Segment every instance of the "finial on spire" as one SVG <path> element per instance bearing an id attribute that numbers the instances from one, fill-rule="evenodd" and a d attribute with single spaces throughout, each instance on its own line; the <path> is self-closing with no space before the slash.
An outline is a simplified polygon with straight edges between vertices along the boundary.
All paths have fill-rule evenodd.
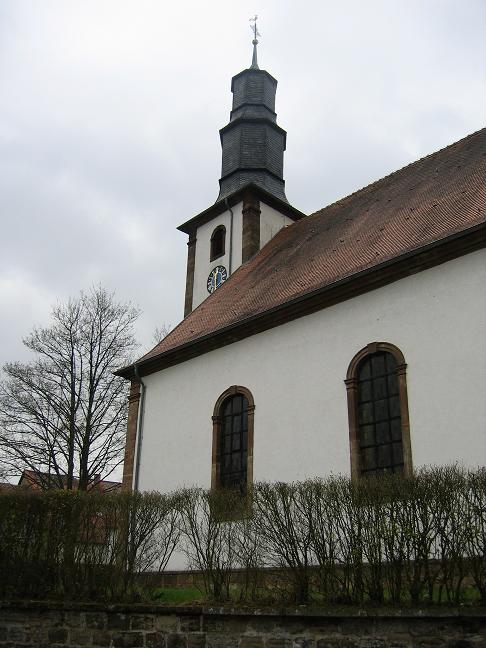
<path id="1" fill-rule="evenodd" d="M 248 19 L 254 24 L 250 26 L 254 36 L 252 41 L 253 47 L 253 52 L 252 63 L 250 69 L 259 69 L 257 58 L 257 48 L 258 42 L 257 38 L 262 35 L 258 31 L 257 26 L 257 22 L 258 16 L 255 14 L 254 18 Z"/>

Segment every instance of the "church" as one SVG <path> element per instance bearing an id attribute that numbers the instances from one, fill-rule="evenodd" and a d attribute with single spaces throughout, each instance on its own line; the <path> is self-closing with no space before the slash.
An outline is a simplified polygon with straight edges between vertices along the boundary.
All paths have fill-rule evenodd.
<path id="1" fill-rule="evenodd" d="M 357 480 L 366 475 L 388 472 L 410 474 L 414 468 L 440 464 L 484 465 L 486 450 L 486 128 L 405 167 L 308 216 L 287 202 L 283 170 L 286 133 L 277 123 L 275 108 L 277 80 L 258 65 L 255 37 L 252 65 L 232 78 L 233 100 L 229 123 L 220 130 L 223 163 L 217 202 L 178 227 L 189 237 L 184 318 L 152 351 L 117 373 L 131 382 L 123 480 L 123 489 L 169 491 L 185 486 L 238 489 L 243 494 L 256 481 L 291 481 L 333 474 L 347 475 Z"/>

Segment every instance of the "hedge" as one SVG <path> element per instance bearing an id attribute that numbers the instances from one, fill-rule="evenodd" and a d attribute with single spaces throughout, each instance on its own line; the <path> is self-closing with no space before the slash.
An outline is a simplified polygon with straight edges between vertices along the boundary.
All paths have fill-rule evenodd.
<path id="1" fill-rule="evenodd" d="M 156 493 L 97 494 L 60 491 L 38 493 L 16 490 L 0 495 L 0 597 L 61 598 L 100 600 L 134 599 L 147 594 L 141 591 L 140 573 L 164 570 L 174 550 L 185 554 L 187 569 L 198 571 L 200 584 L 208 599 L 223 601 L 228 599 L 332 603 L 412 604 L 478 602 L 486 603 L 486 469 L 471 471 L 456 466 L 419 470 L 410 478 L 388 475 L 353 482 L 341 476 L 290 483 L 257 483 L 245 499 L 235 492 L 211 492 L 196 487 L 167 495 Z"/>

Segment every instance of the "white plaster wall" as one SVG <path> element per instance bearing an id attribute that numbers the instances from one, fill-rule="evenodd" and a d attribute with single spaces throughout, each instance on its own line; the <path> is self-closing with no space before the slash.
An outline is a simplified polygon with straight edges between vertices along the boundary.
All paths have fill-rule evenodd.
<path id="1" fill-rule="evenodd" d="M 229 210 L 224 212 L 209 222 L 199 227 L 196 234 L 196 249 L 193 296 L 193 310 L 210 295 L 207 290 L 207 278 L 212 269 L 219 265 L 223 265 L 230 276 L 229 255 L 231 243 L 233 250 L 231 265 L 231 273 L 241 265 L 242 257 L 242 202 L 233 207 L 233 230 L 232 243 L 230 236 L 230 222 L 231 218 Z M 210 239 L 215 228 L 220 225 L 224 225 L 226 229 L 225 255 L 210 262 Z"/>
<path id="2" fill-rule="evenodd" d="M 281 228 L 289 225 L 294 221 L 263 202 L 260 202 L 261 215 L 260 218 L 260 249 L 270 240 L 274 237 Z"/>
<path id="3" fill-rule="evenodd" d="M 486 399 L 484 395 L 486 380 L 486 295 L 486 251 L 482 250 L 270 330 L 146 377 L 147 387 L 141 460 L 140 489 L 167 491 L 186 485 L 210 486 L 212 421 L 213 406 L 219 395 L 229 386 L 240 383 L 252 391 L 255 401 L 254 480 L 292 480 L 333 473 L 350 474 L 346 391 L 343 381 L 350 361 L 357 351 L 372 341 L 389 341 L 401 349 L 408 364 L 407 376 L 413 462 L 415 466 L 459 461 L 470 466 L 484 465 L 486 457 Z"/>

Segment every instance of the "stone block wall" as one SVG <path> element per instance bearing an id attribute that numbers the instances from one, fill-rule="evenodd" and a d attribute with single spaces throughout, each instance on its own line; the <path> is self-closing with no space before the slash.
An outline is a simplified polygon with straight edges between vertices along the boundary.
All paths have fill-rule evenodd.
<path id="1" fill-rule="evenodd" d="M 486 647 L 486 609 L 397 610 L 343 609 L 337 610 L 304 608 L 280 610 L 148 606 L 144 605 L 116 606 L 26 603 L 0 603 L 0 648 L 50 647 L 57 648 L 345 648 L 473 648 Z"/>

